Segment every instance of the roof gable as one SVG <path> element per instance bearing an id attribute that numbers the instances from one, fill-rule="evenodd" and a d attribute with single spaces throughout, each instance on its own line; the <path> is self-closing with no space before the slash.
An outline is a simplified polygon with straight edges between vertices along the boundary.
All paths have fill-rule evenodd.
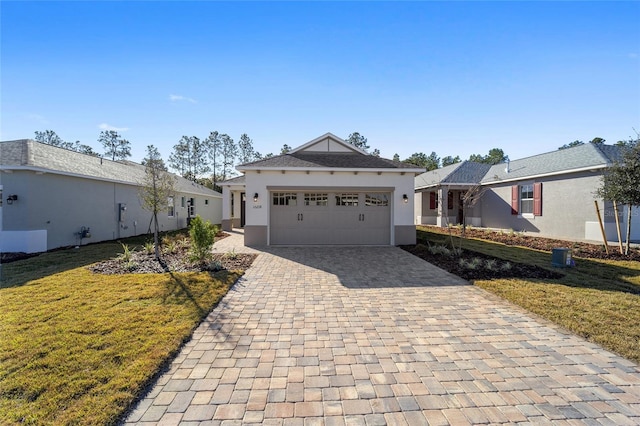
<path id="1" fill-rule="evenodd" d="M 306 143 L 290 151 L 289 154 L 302 153 L 300 152 L 314 153 L 318 152 L 357 153 L 364 155 L 368 155 L 366 152 L 352 145 L 331 133 L 327 133 Z"/>
<path id="2" fill-rule="evenodd" d="M 236 169 L 243 172 L 247 170 L 294 170 L 298 169 L 309 170 L 317 169 L 326 170 L 346 169 L 353 170 L 397 170 L 401 168 L 401 172 L 419 173 L 422 169 L 413 165 L 371 155 L 330 133 L 327 133 L 285 154 L 271 157 L 237 166 Z"/>
<path id="3" fill-rule="evenodd" d="M 423 173 L 415 178 L 415 188 L 419 189 L 443 184 L 460 185 L 474 185 L 479 184 L 482 179 L 491 166 L 487 164 L 465 161 L 457 163 Z"/>

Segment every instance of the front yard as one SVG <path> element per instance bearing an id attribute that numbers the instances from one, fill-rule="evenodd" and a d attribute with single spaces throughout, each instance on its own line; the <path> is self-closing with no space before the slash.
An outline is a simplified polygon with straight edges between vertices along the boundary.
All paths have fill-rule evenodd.
<path id="1" fill-rule="evenodd" d="M 123 251 L 118 243 L 103 243 L 70 250 L 62 250 L 3 265 L 4 286 L 0 291 L 0 424 L 114 424 L 120 418 L 188 338 L 194 329 L 213 308 L 241 275 L 242 271 L 195 272 L 154 274 L 105 275 L 92 273 L 86 266 L 94 262 L 112 258 Z"/>
<path id="2" fill-rule="evenodd" d="M 462 241 L 457 237 L 453 237 L 456 247 L 462 246 L 463 251 L 472 251 L 510 262 L 536 266 L 561 276 L 554 278 L 543 278 L 538 274 L 533 274 L 529 277 L 516 276 L 510 271 L 506 271 L 502 278 L 487 279 L 482 276 L 485 272 L 479 271 L 479 278 L 469 278 L 474 284 L 559 325 L 570 331 L 638 363 L 640 362 L 640 262 L 636 260 L 612 260 L 582 257 L 575 257 L 575 268 L 552 268 L 550 248 L 556 246 L 562 242 L 539 239 L 528 240 L 517 234 L 512 235 L 498 234 L 495 238 L 502 242 L 489 241 L 490 234 L 476 233 L 477 238 L 467 238 Z M 429 227 L 419 227 L 418 240 L 426 244 L 451 246 L 451 237 L 446 230 Z M 598 245 L 590 249 L 576 243 L 573 251 L 584 256 L 594 252 L 600 258 Z M 438 265 L 439 259 L 431 257 L 429 261 Z M 452 261 L 442 259 L 444 268 Z M 544 250 L 530 248 L 523 245 L 533 245 Z M 632 259 L 638 259 L 638 252 L 633 252 Z M 565 246 L 572 247 L 573 243 L 564 242 Z M 614 259 L 622 259 L 617 254 Z"/>
<path id="3" fill-rule="evenodd" d="M 120 243 L 111 242 L 57 251 L 3 265 L 3 280 L 0 294 L 0 424 L 116 424 L 148 385 L 163 369 L 196 327 L 242 274 L 241 270 L 234 271 L 176 272 L 157 274 L 123 274 L 108 261 L 123 252 Z M 485 271 L 475 278 L 467 277 L 475 284 L 635 362 L 640 362 L 640 262 L 632 260 L 609 260 L 577 257 L 575 268 L 551 269 L 551 254 L 547 251 L 477 239 L 453 239 L 457 247 L 497 258 L 490 275 Z M 452 237 L 442 230 L 423 228 L 418 230 L 418 240 L 426 246 L 449 245 Z M 475 262 L 473 256 L 463 262 L 439 261 L 437 257 L 428 260 L 444 267 L 445 263 L 486 268 L 487 257 Z M 127 260 L 131 269 L 144 270 L 144 255 Z M 93 273 L 88 267 L 98 262 L 103 266 L 93 269 L 112 274 Z M 141 252 L 143 239 L 128 241 Z M 236 260 L 236 253 L 230 253 L 226 260 Z"/>

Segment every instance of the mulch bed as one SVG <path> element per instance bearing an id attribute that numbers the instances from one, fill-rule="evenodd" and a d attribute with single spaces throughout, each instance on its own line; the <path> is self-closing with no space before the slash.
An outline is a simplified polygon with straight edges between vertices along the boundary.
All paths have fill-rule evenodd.
<path id="1" fill-rule="evenodd" d="M 546 279 L 559 279 L 565 275 L 560 272 L 547 269 L 538 266 L 505 261 L 501 259 L 464 249 L 461 255 L 433 254 L 425 244 L 418 244 L 401 247 L 405 250 L 449 272 L 471 281 L 477 280 L 509 278 Z M 607 254 L 603 245 L 581 242 L 576 242 L 525 235 L 521 233 L 472 228 L 466 228 L 465 233 L 465 238 L 474 238 L 501 243 L 506 245 L 523 247 L 550 252 L 555 248 L 571 248 L 573 257 L 597 259 L 640 261 L 640 249 L 631 247 L 629 255 L 621 254 L 617 245 L 609 247 L 609 254 Z M 442 228 L 425 226 L 435 232 L 443 235 L 450 233 L 455 236 L 460 236 L 462 230 L 458 227 L 451 227 L 443 234 Z M 469 268 L 470 262 L 475 262 L 476 268 Z M 486 268 L 488 260 L 492 267 Z"/>
<path id="2" fill-rule="evenodd" d="M 231 256 L 227 254 L 221 254 L 217 253 L 212 255 L 209 261 L 204 263 L 192 262 L 188 260 L 188 254 L 185 252 L 166 254 L 161 256 L 164 266 L 156 260 L 153 254 L 146 254 L 142 252 L 134 252 L 129 263 L 119 259 L 112 259 L 98 263 L 89 267 L 92 272 L 110 275 L 115 274 L 144 273 L 185 272 L 195 272 L 208 271 L 215 272 L 223 269 L 230 270 L 245 270 L 250 266 L 258 255 L 252 254 L 235 254 Z"/>
<path id="3" fill-rule="evenodd" d="M 89 267 L 92 272 L 104 274 L 151 273 L 163 273 L 168 271 L 177 272 L 190 272 L 228 270 L 245 270 L 250 267 L 257 256 L 256 254 L 226 253 L 214 253 L 205 264 L 189 261 L 188 246 L 178 246 L 170 253 L 161 254 L 162 263 L 158 262 L 153 254 L 148 254 L 139 250 L 132 252 L 130 261 L 126 262 L 121 259 L 115 258 L 98 263 Z M 1 253 L 1 263 L 8 263 L 37 256 L 43 253 Z M 216 242 L 231 235 L 220 231 L 216 236 Z"/>
<path id="4" fill-rule="evenodd" d="M 607 254 L 603 244 L 580 242 L 574 242 L 563 240 L 532 236 L 516 232 L 510 232 L 473 228 L 467 228 L 465 234 L 467 238 L 475 238 L 497 242 L 512 246 L 520 246 L 538 250 L 551 252 L 553 248 L 565 247 L 566 248 L 571 248 L 573 257 L 578 257 L 595 259 L 618 260 L 627 260 L 640 261 L 640 249 L 631 247 L 629 255 L 620 254 L 619 245 L 609 245 L 609 254 Z M 449 229 L 453 235 L 459 236 L 462 230 L 456 226 Z M 442 228 L 433 228 L 437 232 L 442 232 Z"/>
<path id="5" fill-rule="evenodd" d="M 164 246 L 165 251 L 161 255 L 161 262 L 156 259 L 154 253 L 148 253 L 140 250 L 132 252 L 130 259 L 126 261 L 119 257 L 98 263 L 88 267 L 92 272 L 104 274 L 150 273 L 179 272 L 195 272 L 208 271 L 215 272 L 221 270 L 245 270 L 251 266 L 257 255 L 231 252 L 227 253 L 213 253 L 205 263 L 190 260 L 188 244 L 175 244 L 170 252 L 166 251 L 168 245 Z M 215 236 L 217 241 L 230 235 L 222 232 Z"/>
<path id="6" fill-rule="evenodd" d="M 507 261 L 480 253 L 468 250 L 464 250 L 460 255 L 434 254 L 428 250 L 428 246 L 421 244 L 415 245 L 401 246 L 401 248 L 428 262 L 464 279 L 471 281 L 476 280 L 502 279 L 511 278 L 544 279 L 558 279 L 564 277 L 564 274 L 546 269 L 538 266 Z M 477 265 L 472 269 L 469 265 Z"/>

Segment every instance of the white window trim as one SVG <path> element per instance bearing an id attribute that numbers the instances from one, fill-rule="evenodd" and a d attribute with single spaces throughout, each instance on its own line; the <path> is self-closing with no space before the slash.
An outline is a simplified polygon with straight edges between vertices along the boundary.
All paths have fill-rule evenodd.
<path id="1" fill-rule="evenodd" d="M 168 199 L 168 209 L 171 207 L 172 214 L 169 214 L 169 211 L 167 211 L 167 217 L 171 218 L 175 217 L 175 197 L 173 196 L 169 196 Z M 170 203 L 169 201 L 170 199 Z"/>
<path id="2" fill-rule="evenodd" d="M 532 197 L 531 199 L 533 204 L 535 202 L 534 199 L 533 191 L 535 191 L 534 187 L 535 181 L 531 181 L 529 182 L 523 182 L 518 185 L 519 192 L 518 197 L 518 207 L 519 213 L 517 217 L 527 219 L 534 219 L 535 217 L 533 211 L 530 213 L 522 213 L 522 187 L 530 185 L 532 188 Z M 534 208 L 532 203 L 532 208 Z"/>

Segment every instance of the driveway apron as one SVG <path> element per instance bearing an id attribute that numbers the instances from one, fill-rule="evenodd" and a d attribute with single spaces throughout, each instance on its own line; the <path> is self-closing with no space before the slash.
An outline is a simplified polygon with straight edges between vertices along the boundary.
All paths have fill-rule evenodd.
<path id="1" fill-rule="evenodd" d="M 567 332 L 395 247 L 296 247 L 253 250 L 242 247 L 240 234 L 216 243 L 215 250 L 253 251 L 260 254 L 247 272 L 203 322 L 170 366 L 126 420 L 126 424 L 263 424 L 284 425 L 485 424 L 522 423 L 541 424 L 640 425 L 640 370 L 637 365 Z"/>

